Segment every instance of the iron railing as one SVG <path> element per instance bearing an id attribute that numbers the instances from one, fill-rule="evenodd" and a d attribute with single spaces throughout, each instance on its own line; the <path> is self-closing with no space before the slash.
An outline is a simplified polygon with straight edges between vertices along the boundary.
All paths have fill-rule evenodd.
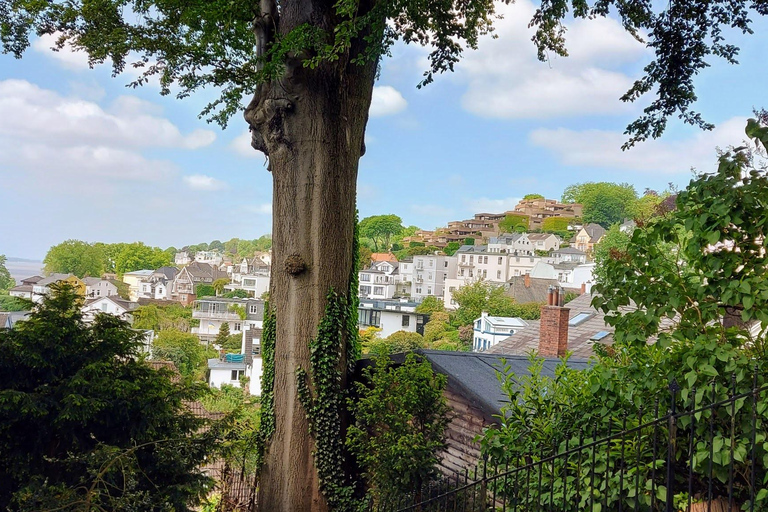
<path id="1" fill-rule="evenodd" d="M 561 436 L 565 440 L 549 450 L 539 446 L 524 454 L 510 454 L 502 465 L 481 461 L 476 468 L 452 475 L 408 495 L 385 496 L 369 506 L 370 511 L 467 512 L 555 512 L 587 511 L 594 512 L 703 512 L 768 511 L 768 429 L 768 422 L 763 422 L 768 406 L 768 385 L 758 387 L 756 372 L 751 391 L 736 394 L 735 375 L 728 398 L 718 400 L 714 381 L 703 393 L 709 403 L 701 406 L 702 394 L 693 389 L 686 400 L 680 400 L 677 382 L 670 384 L 670 399 L 666 414 L 660 414 L 659 400 L 647 410 L 608 421 L 606 430 L 599 434 L 599 426 Z"/>

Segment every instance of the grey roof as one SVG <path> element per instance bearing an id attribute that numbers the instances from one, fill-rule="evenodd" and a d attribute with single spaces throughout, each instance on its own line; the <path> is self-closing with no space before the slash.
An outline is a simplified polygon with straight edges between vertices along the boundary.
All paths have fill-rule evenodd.
<path id="1" fill-rule="evenodd" d="M 36 284 L 40 286 L 47 286 L 53 283 L 60 281 L 69 277 L 73 276 L 73 274 L 58 273 L 54 273 L 38 281 Z"/>
<path id="2" fill-rule="evenodd" d="M 507 295 L 515 299 L 516 302 L 520 304 L 533 302 L 537 302 L 541 303 L 546 302 L 549 286 L 561 286 L 562 284 L 555 279 L 537 278 L 529 277 L 529 286 L 525 285 L 526 276 L 514 276 L 508 281 L 509 287 L 506 292 Z M 571 291 L 577 292 L 577 290 L 566 289 L 566 292 Z"/>
<path id="3" fill-rule="evenodd" d="M 505 363 L 514 375 L 521 376 L 529 375 L 530 362 L 528 356 L 503 356 L 485 353 L 427 350 L 421 349 L 416 352 L 428 360 L 436 372 L 446 375 L 448 379 L 448 387 L 456 391 L 482 410 L 490 417 L 500 414 L 502 407 L 510 400 L 502 391 L 497 375 Z M 556 366 L 561 362 L 556 358 L 545 358 L 541 375 L 553 378 Z M 582 369 L 587 367 L 587 361 L 572 359 L 567 362 L 570 368 Z M 393 360 L 404 359 L 404 354 L 393 355 Z"/>
<path id="4" fill-rule="evenodd" d="M 154 272 L 154 270 L 148 269 L 140 269 L 142 270 L 138 270 L 129 272 L 126 272 L 122 275 L 133 275 L 137 276 L 150 277 Z"/>
<path id="5" fill-rule="evenodd" d="M 179 269 L 175 267 L 167 266 L 163 266 L 154 271 L 155 274 L 163 274 L 166 279 L 173 279 L 179 271 Z"/>
<path id="6" fill-rule="evenodd" d="M 121 307 L 127 311 L 131 311 L 135 309 L 139 306 L 139 302 L 133 302 L 123 299 L 116 295 L 108 295 L 110 296 L 105 296 L 89 299 L 85 301 L 85 305 L 89 305 L 100 300 L 109 300 Z"/>
<path id="7" fill-rule="evenodd" d="M 218 358 L 208 359 L 208 368 L 211 369 L 239 370 L 246 370 L 246 362 L 231 362 L 223 361 Z"/>
<path id="8" fill-rule="evenodd" d="M 485 245 L 463 245 L 455 252 L 473 253 L 486 252 L 488 247 Z"/>
<path id="9" fill-rule="evenodd" d="M 583 294 L 566 304 L 566 308 L 570 309 L 569 318 L 572 319 L 580 313 L 591 313 L 591 317 L 575 326 L 569 326 L 568 339 L 568 349 L 577 358 L 588 358 L 593 355 L 593 347 L 595 342 L 591 340 L 597 333 L 603 331 L 613 334 L 614 328 L 605 324 L 605 314 L 591 306 L 592 294 Z M 490 348 L 487 352 L 495 354 L 522 355 L 538 350 L 540 325 L 540 320 L 530 320 L 528 327 L 519 331 Z M 600 341 L 601 344 L 612 344 L 612 336 L 607 336 Z"/>
<path id="10" fill-rule="evenodd" d="M 586 255 L 586 253 L 585 252 L 575 248 L 571 247 L 565 247 L 567 248 L 562 248 L 552 252 L 554 255 L 559 254 L 567 254 L 582 255 Z"/>
<path id="11" fill-rule="evenodd" d="M 6 312 L 0 313 L 0 328 L 4 328 L 6 327 L 13 328 L 16 323 L 25 319 L 29 316 L 31 312 L 27 311 L 20 311 L 16 312 Z"/>
<path id="12" fill-rule="evenodd" d="M 10 289 L 9 291 L 18 292 L 22 292 L 31 293 L 33 289 L 33 287 L 30 283 L 29 285 L 22 285 L 16 286 Z"/>
<path id="13" fill-rule="evenodd" d="M 22 283 L 27 284 L 34 284 L 38 282 L 44 278 L 42 276 L 34 275 L 36 276 L 31 276 L 27 278 L 21 280 Z"/>
<path id="14" fill-rule="evenodd" d="M 101 280 L 100 278 L 94 277 L 86 277 L 81 280 L 88 286 L 91 286 L 100 282 Z"/>

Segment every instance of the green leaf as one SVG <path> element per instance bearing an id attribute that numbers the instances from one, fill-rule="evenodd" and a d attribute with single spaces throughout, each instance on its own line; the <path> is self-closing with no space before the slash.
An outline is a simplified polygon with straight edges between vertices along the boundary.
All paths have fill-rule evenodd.
<path id="1" fill-rule="evenodd" d="M 719 375 L 718 371 L 711 365 L 709 364 L 702 364 L 700 367 L 700 372 L 705 375 L 713 377 L 715 377 Z"/>

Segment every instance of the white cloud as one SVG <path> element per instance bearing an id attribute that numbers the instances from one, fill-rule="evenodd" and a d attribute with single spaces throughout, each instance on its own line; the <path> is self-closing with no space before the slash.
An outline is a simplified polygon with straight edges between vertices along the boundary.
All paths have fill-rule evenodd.
<path id="1" fill-rule="evenodd" d="M 63 67 L 70 70 L 80 70 L 89 69 L 88 57 L 86 53 L 82 51 L 75 51 L 69 44 L 65 44 L 61 49 L 55 49 L 58 36 L 57 34 L 46 34 L 33 41 L 32 46 L 34 50 L 44 54 L 58 62 Z"/>
<path id="2" fill-rule="evenodd" d="M 194 190 L 205 191 L 215 191 L 227 188 L 227 184 L 224 182 L 215 178 L 204 175 L 196 174 L 194 175 L 184 176 L 183 180 L 188 187 Z"/>
<path id="3" fill-rule="evenodd" d="M 485 197 L 481 197 L 475 199 L 465 200 L 465 204 L 469 212 L 476 213 L 498 213 L 513 210 L 520 200 L 520 197 L 510 197 L 498 199 L 494 199 Z"/>
<path id="4" fill-rule="evenodd" d="M 407 103 L 402 94 L 393 87 L 389 86 L 376 86 L 373 90 L 373 95 L 370 110 L 371 117 L 379 117 L 391 115 L 401 112 L 406 109 Z"/>
<path id="5" fill-rule="evenodd" d="M 264 215 L 272 215 L 272 203 L 261 203 L 263 204 L 250 205 L 245 207 L 245 209 L 248 213 L 252 213 Z"/>
<path id="6" fill-rule="evenodd" d="M 187 135 L 182 134 L 178 128 L 167 119 L 148 113 L 151 108 L 141 100 L 121 97 L 112 105 L 113 111 L 104 109 L 96 103 L 78 98 L 66 98 L 51 90 L 44 89 L 27 81 L 10 79 L 0 82 L 0 118 L 3 122 L 0 126 L 0 136 L 24 140 L 46 141 L 51 144 L 64 147 L 86 143 L 90 145 L 105 145 L 125 148 L 158 147 L 194 149 L 208 145 L 215 140 L 215 133 L 209 130 L 196 130 Z M 126 107 L 131 105 L 138 108 L 134 110 Z"/>
<path id="7" fill-rule="evenodd" d="M 717 147 L 724 148 L 730 145 L 738 145 L 745 139 L 744 130 L 747 118 L 735 117 L 721 124 L 711 132 L 696 131 L 693 136 L 685 139 L 672 140 L 665 138 L 640 143 L 630 150 L 622 151 L 621 147 L 628 137 L 619 132 L 596 130 L 577 131 L 563 128 L 555 129 L 538 129 L 530 133 L 529 140 L 532 144 L 550 151 L 565 165 L 588 167 L 596 167 L 662 173 L 687 173 L 693 167 L 702 172 L 713 171 L 717 163 Z"/>
<path id="8" fill-rule="evenodd" d="M 229 145 L 229 149 L 242 156 L 252 158 L 259 158 L 265 161 L 266 157 L 263 152 L 254 149 L 251 145 L 251 135 L 250 131 L 246 131 L 234 139 Z"/>
<path id="9" fill-rule="evenodd" d="M 644 46 L 633 38 L 614 19 L 577 20 L 569 25 L 566 38 L 569 57 L 561 58 L 554 56 L 546 64 L 537 60 L 535 48 L 531 40 L 534 30 L 527 26 L 536 9 L 529 0 L 498 7 L 504 18 L 496 22 L 497 40 L 486 37 L 480 42 L 478 51 L 468 52 L 458 69 L 460 77 L 469 83 L 461 102 L 466 110 L 484 117 L 499 118 L 545 118 L 580 115 L 612 114 L 625 112 L 632 108 L 618 99 L 631 85 L 633 80 L 622 71 L 623 66 L 641 61 L 647 55 Z"/>

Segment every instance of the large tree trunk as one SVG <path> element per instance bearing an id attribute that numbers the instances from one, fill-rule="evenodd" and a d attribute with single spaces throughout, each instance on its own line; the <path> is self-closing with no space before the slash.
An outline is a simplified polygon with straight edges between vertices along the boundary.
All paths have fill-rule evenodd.
<path id="1" fill-rule="evenodd" d="M 347 296 L 352 266 L 358 161 L 364 150 L 364 134 L 372 93 L 376 62 L 362 66 L 339 61 L 312 69 L 303 67 L 298 59 L 289 61 L 283 79 L 260 87 L 245 115 L 252 129 L 252 145 L 268 154 L 269 168 L 273 175 L 273 245 L 270 302 L 276 316 L 274 403 L 275 407 L 275 432 L 267 444 L 258 497 L 259 510 L 273 512 L 324 511 L 329 509 L 322 495 L 312 454 L 314 448 L 306 413 L 298 397 L 296 371 L 300 368 L 310 371 L 309 341 L 317 335 L 319 322 L 323 316 L 328 292 L 332 289 L 343 296 Z M 302 20 L 285 20 L 292 13 L 282 12 L 279 31 L 286 32 Z M 339 340 L 339 370 L 346 376 L 345 340 Z"/>

